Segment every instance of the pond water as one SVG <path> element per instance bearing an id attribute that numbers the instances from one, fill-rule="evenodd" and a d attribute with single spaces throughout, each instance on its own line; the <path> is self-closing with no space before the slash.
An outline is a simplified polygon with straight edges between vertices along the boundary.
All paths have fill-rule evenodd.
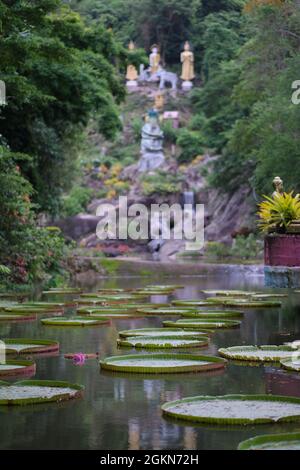
<path id="1" fill-rule="evenodd" d="M 0 324 L 0 339 L 22 337 L 59 340 L 61 347 L 60 355 L 34 358 L 37 364 L 36 379 L 60 380 L 85 385 L 84 399 L 58 404 L 31 405 L 24 407 L 0 407 L 0 449 L 107 449 L 111 450 L 164 449 L 192 450 L 197 449 L 236 449 L 240 441 L 262 434 L 272 434 L 299 431 L 300 423 L 243 426 L 237 427 L 186 424 L 163 418 L 160 407 L 165 402 L 198 395 L 257 394 L 271 393 L 279 395 L 300 396 L 300 374 L 282 370 L 278 365 L 259 365 L 252 367 L 232 363 L 224 370 L 211 373 L 180 374 L 164 376 L 118 374 L 101 371 L 97 360 L 89 360 L 82 366 L 75 366 L 72 361 L 64 359 L 64 353 L 82 352 L 87 353 L 99 352 L 101 357 L 147 352 L 127 348 L 123 350 L 117 348 L 118 331 L 131 329 L 161 327 L 163 319 L 151 317 L 139 319 L 112 320 L 112 326 L 81 328 L 43 326 L 39 319 L 32 323 Z M 300 294 L 291 294 L 283 302 L 283 308 L 247 309 L 240 328 L 215 331 L 208 348 L 192 352 L 201 355 L 217 355 L 218 348 L 238 345 L 267 344 L 280 344 L 300 338 Z M 223 277 L 169 277 L 157 283 L 164 284 L 183 284 L 184 288 L 176 292 L 176 299 L 201 298 L 201 289 L 263 289 L 263 277 L 227 275 Z M 149 278 L 124 278 L 99 281 L 97 285 L 86 286 L 86 292 L 104 287 L 142 287 L 148 284 L 154 284 L 156 280 Z M 169 300 L 164 296 L 155 296 L 152 300 L 162 302 Z M 59 298 L 51 297 L 52 302 Z"/>

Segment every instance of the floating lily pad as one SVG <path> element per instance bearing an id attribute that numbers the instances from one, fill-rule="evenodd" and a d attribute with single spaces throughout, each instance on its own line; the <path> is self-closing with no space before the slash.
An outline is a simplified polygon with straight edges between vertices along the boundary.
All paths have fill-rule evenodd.
<path id="1" fill-rule="evenodd" d="M 241 322 L 237 320 L 229 320 L 223 319 L 225 320 L 203 319 L 182 319 L 175 322 L 171 321 L 167 321 L 163 322 L 163 325 L 170 328 L 175 327 L 173 328 L 196 329 L 210 329 L 229 328 L 240 327 Z"/>
<path id="2" fill-rule="evenodd" d="M 280 298 L 284 298 L 288 297 L 288 294 L 270 293 L 259 293 L 251 296 L 251 299 L 265 299 Z"/>
<path id="3" fill-rule="evenodd" d="M 37 319 L 36 315 L 32 314 L 12 313 L 0 313 L 0 323 L 5 322 L 16 322 L 33 321 Z"/>
<path id="4" fill-rule="evenodd" d="M 132 319 L 145 318 L 142 314 L 126 312 L 110 312 L 107 311 L 103 312 L 94 312 L 89 315 L 85 316 L 88 318 L 93 318 L 98 319 L 96 318 L 102 319 L 100 318 L 118 319 Z"/>
<path id="5" fill-rule="evenodd" d="M 134 295 L 128 294 L 129 295 L 124 294 L 116 295 L 107 295 L 107 296 L 96 294 L 82 294 L 80 297 L 81 300 L 88 301 L 94 301 L 112 303 L 121 303 L 125 301 L 130 301 L 135 300 L 140 297 L 138 297 Z"/>
<path id="6" fill-rule="evenodd" d="M 87 316 L 85 317 L 60 317 L 56 318 L 44 319 L 41 320 L 42 324 L 50 326 L 70 326 L 74 327 L 93 326 L 104 324 L 109 324 L 110 320 L 109 319 L 104 317 L 100 318 L 91 318 Z"/>
<path id="7" fill-rule="evenodd" d="M 196 372 L 201 372 L 223 368 L 225 367 L 226 362 L 220 358 L 186 354 L 149 354 L 145 355 L 140 355 L 116 356 L 104 359 L 100 363 L 102 369 L 117 372 L 140 373 L 173 373 Z"/>
<path id="8" fill-rule="evenodd" d="M 257 294 L 255 292 L 251 292 L 238 290 L 203 290 L 202 292 L 207 295 L 212 295 L 226 297 L 224 296 L 235 297 L 246 297 Z"/>
<path id="9" fill-rule="evenodd" d="M 48 305 L 40 303 L 34 304 L 36 303 L 31 303 L 33 304 L 20 304 L 16 306 L 13 306 L 5 308 L 5 312 L 16 313 L 25 313 L 29 314 L 30 313 L 37 314 L 42 313 L 63 312 L 64 310 L 65 305 L 63 304 L 50 304 Z"/>
<path id="10" fill-rule="evenodd" d="M 238 299 L 231 299 L 223 297 L 216 297 L 214 298 L 210 298 L 209 297 L 208 302 L 218 305 L 217 304 L 226 306 L 231 307 L 256 308 L 270 308 L 281 307 L 282 303 L 279 301 L 262 301 L 247 299 L 240 298 Z"/>
<path id="11" fill-rule="evenodd" d="M 118 346 L 123 347 L 129 347 L 143 349 L 168 349 L 191 348 L 204 347 L 209 344 L 209 338 L 204 336 L 197 338 L 196 337 L 184 338 L 179 336 L 169 337 L 160 336 L 154 337 L 140 336 L 138 337 L 129 337 L 122 340 L 118 340 Z"/>
<path id="12" fill-rule="evenodd" d="M 172 301 L 172 305 L 180 307 L 208 307 L 206 308 L 212 307 L 212 303 L 207 300 L 174 300 L 176 301 Z"/>
<path id="13" fill-rule="evenodd" d="M 207 331 L 194 331 L 192 332 L 187 330 L 171 328 L 170 329 L 166 328 L 146 328 L 142 329 L 136 329 L 124 331 L 119 332 L 119 336 L 122 338 L 133 337 L 146 336 L 151 337 L 157 337 L 161 336 L 173 338 L 174 336 L 180 338 L 191 338 L 207 336 L 210 333 Z"/>
<path id="14" fill-rule="evenodd" d="M 284 359 L 281 360 L 280 363 L 282 366 L 284 368 L 291 371 L 300 372 L 300 358 L 299 356 L 297 357 L 291 357 Z M 290 353 L 290 357 L 291 355 L 293 353 Z"/>
<path id="15" fill-rule="evenodd" d="M 38 354 L 54 352 L 59 352 L 59 343 L 55 341 L 50 340 L 28 339 L 20 338 L 18 339 L 3 339 L 6 347 L 6 354 Z"/>
<path id="16" fill-rule="evenodd" d="M 46 295 L 66 295 L 77 294 L 81 294 L 82 290 L 79 288 L 54 288 L 52 289 L 43 291 L 43 294 Z"/>
<path id="17" fill-rule="evenodd" d="M 216 318 L 214 319 L 223 318 L 239 318 L 243 316 L 243 312 L 239 311 L 222 310 L 200 311 L 198 310 L 194 312 L 189 312 L 189 311 L 182 314 L 183 318 Z"/>
<path id="18" fill-rule="evenodd" d="M 173 294 L 174 290 L 140 290 L 142 291 L 137 291 L 136 294 L 138 296 L 165 296 Z"/>
<path id="19" fill-rule="evenodd" d="M 5 365 L 0 363 L 0 377 L 20 376 L 21 375 L 23 376 L 34 375 L 36 371 L 36 365 L 34 362 L 30 361 L 6 361 Z"/>
<path id="20" fill-rule="evenodd" d="M 237 346 L 226 348 L 222 348 L 218 350 L 220 355 L 229 359 L 244 361 L 278 362 L 282 359 L 286 357 L 290 357 L 295 350 L 288 346 L 277 346 L 268 345 L 259 347 L 255 346 Z"/>
<path id="21" fill-rule="evenodd" d="M 238 450 L 248 450 L 246 451 L 254 450 L 252 451 L 261 450 L 300 450 L 300 433 L 285 433 L 287 434 L 268 435 L 264 435 L 255 437 L 242 442 L 238 445 Z"/>
<path id="22" fill-rule="evenodd" d="M 188 421 L 215 424 L 238 424 L 243 425 L 300 421 L 300 398 L 296 398 L 266 395 L 229 395 L 216 397 L 208 396 L 201 396 L 188 398 L 167 403 L 162 406 L 163 413 L 167 416 Z"/>
<path id="23" fill-rule="evenodd" d="M 66 382 L 46 381 L 28 380 L 9 385 L 0 385 L 0 405 L 25 405 L 52 402 L 59 402 L 72 399 L 81 398 L 84 388 L 83 386 Z"/>
<path id="24" fill-rule="evenodd" d="M 166 315 L 173 316 L 180 316 L 188 312 L 195 312 L 198 310 L 189 310 L 181 308 L 161 308 L 153 309 L 145 308 L 141 308 L 137 311 L 146 315 L 155 315 L 162 316 Z"/>

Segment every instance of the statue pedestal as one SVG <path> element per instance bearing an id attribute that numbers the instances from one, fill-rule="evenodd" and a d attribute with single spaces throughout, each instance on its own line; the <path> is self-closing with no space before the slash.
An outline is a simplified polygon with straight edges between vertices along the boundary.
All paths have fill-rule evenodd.
<path id="1" fill-rule="evenodd" d="M 165 160 L 165 158 L 163 152 L 147 152 L 147 150 L 144 154 L 143 152 L 139 162 L 139 168 L 138 168 L 140 172 L 149 172 L 153 171 L 157 169 L 162 165 L 164 164 Z"/>
<path id="2" fill-rule="evenodd" d="M 138 82 L 135 80 L 129 80 L 128 82 L 127 80 L 126 86 L 128 90 L 129 91 L 133 92 L 137 90 L 138 88 Z"/>
<path id="3" fill-rule="evenodd" d="M 288 288 L 300 288 L 300 234 L 273 234 L 267 236 L 265 239 L 265 284 L 267 287 Z"/>
<path id="4" fill-rule="evenodd" d="M 190 81 L 185 81 L 182 83 L 182 87 L 183 91 L 188 92 L 193 88 L 193 83 Z"/>

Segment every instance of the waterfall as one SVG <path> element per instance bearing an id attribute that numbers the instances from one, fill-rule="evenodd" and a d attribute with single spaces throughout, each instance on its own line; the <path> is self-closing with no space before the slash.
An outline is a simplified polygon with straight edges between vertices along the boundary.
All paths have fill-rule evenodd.
<path id="1" fill-rule="evenodd" d="M 187 205 L 188 204 L 192 205 L 193 208 L 195 208 L 195 193 L 192 191 L 184 191 L 182 195 L 183 205 Z"/>

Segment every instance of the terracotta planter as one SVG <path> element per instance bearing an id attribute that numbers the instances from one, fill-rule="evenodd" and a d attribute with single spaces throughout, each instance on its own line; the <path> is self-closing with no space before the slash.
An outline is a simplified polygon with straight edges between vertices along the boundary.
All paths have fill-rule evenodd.
<path id="1" fill-rule="evenodd" d="M 265 266 L 277 266 L 296 267 L 300 267 L 300 234 L 294 233 L 288 234 L 276 234 L 268 235 L 265 239 Z"/>

